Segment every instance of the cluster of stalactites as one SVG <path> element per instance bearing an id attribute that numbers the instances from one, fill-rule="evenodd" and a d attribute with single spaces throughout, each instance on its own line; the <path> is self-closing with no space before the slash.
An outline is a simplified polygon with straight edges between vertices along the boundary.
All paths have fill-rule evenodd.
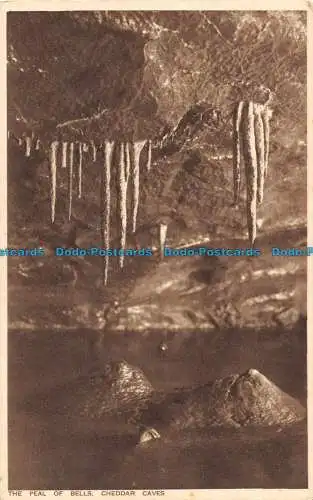
<path id="1" fill-rule="evenodd" d="M 113 157 L 117 159 L 117 167 L 118 177 L 117 190 L 119 230 L 119 238 L 121 253 L 123 254 L 126 247 L 126 241 L 128 226 L 128 206 L 131 205 L 131 232 L 135 234 L 139 207 L 140 189 L 140 157 L 143 149 L 147 142 L 143 141 L 120 143 L 115 144 L 113 141 L 106 141 L 104 145 L 104 166 L 101 177 L 101 193 L 100 198 L 101 212 L 101 230 L 102 244 L 104 249 L 108 249 L 110 245 L 111 195 L 111 177 Z M 104 261 L 103 283 L 106 285 L 108 281 L 109 261 L 109 257 L 106 253 Z M 151 141 L 148 141 L 147 160 L 147 172 L 151 167 Z M 124 266 L 124 255 L 119 255 L 119 266 L 122 270 Z M 130 187 L 131 193 L 131 204 L 128 203 L 128 193 Z M 116 155 L 112 154 L 116 146 Z"/>
<path id="2" fill-rule="evenodd" d="M 73 186 L 74 156 L 75 152 L 75 148 L 77 148 L 77 155 L 78 159 L 77 168 L 77 194 L 78 198 L 82 198 L 82 183 L 83 161 L 83 153 L 88 151 L 88 144 L 82 143 L 51 141 L 49 150 L 50 162 L 50 173 L 51 185 L 50 189 L 51 193 L 51 218 L 52 224 L 55 220 L 56 201 L 57 171 L 59 167 L 68 169 L 68 182 L 67 186 L 68 194 L 67 198 L 68 200 L 68 219 L 71 220 L 72 212 Z"/>
<path id="3" fill-rule="evenodd" d="M 18 138 L 13 134 L 8 133 L 8 138 L 13 139 L 22 149 L 26 157 L 30 157 L 33 151 L 43 151 L 49 155 L 50 169 L 50 179 L 51 183 L 50 188 L 51 218 L 52 224 L 55 220 L 55 215 L 57 195 L 57 172 L 59 167 L 64 169 L 68 167 L 68 219 L 71 220 L 72 208 L 73 186 L 73 177 L 75 150 L 76 148 L 78 161 L 77 166 L 77 192 L 78 198 L 82 198 L 82 179 L 83 157 L 83 153 L 87 153 L 91 149 L 93 153 L 93 161 L 96 161 L 96 153 L 94 143 L 88 144 L 80 142 L 72 142 L 56 140 L 50 141 L 47 146 L 46 141 L 41 141 L 34 133 L 30 134 L 26 134 Z"/>
<path id="4" fill-rule="evenodd" d="M 76 172 L 77 192 L 78 198 L 82 198 L 84 153 L 89 153 L 92 162 L 96 162 L 98 149 L 102 149 L 104 153 L 104 164 L 101 170 L 100 203 L 101 237 L 103 248 L 107 250 L 110 246 L 111 203 L 113 198 L 111 194 L 112 164 L 114 158 L 118 159 L 116 167 L 118 175 L 117 192 L 117 200 L 120 239 L 120 247 L 124 252 L 126 245 L 126 237 L 128 229 L 128 208 L 130 204 L 131 214 L 131 221 L 129 229 L 132 233 L 136 232 L 140 193 L 140 159 L 143 148 L 147 146 L 146 172 L 150 172 L 152 159 L 152 140 L 146 140 L 124 143 L 106 140 L 102 145 L 96 145 L 94 141 L 88 143 L 54 140 L 49 143 L 48 147 L 50 167 L 50 188 L 51 222 L 55 223 L 57 195 L 57 177 L 58 168 L 67 169 L 67 192 L 68 218 L 70 221 L 72 216 L 74 167 Z M 25 148 L 25 156 L 30 157 L 32 150 L 46 149 L 45 143 L 33 135 L 25 135 L 17 141 L 20 147 Z M 106 286 L 108 281 L 109 265 L 109 257 L 106 252 L 104 259 L 103 276 L 103 282 Z M 166 234 L 163 226 L 160 230 L 160 248 L 164 246 Z M 119 256 L 119 265 L 122 270 L 124 266 L 124 255 Z M 130 189 L 131 203 L 128 203 L 128 193 Z M 113 154 L 116 146 L 116 155 Z M 77 165 L 73 165 L 76 160 Z"/>
<path id="5" fill-rule="evenodd" d="M 234 193 L 234 205 L 238 205 L 240 194 L 241 174 L 240 167 L 242 150 L 245 167 L 247 206 L 247 220 L 249 239 L 252 246 L 255 242 L 257 225 L 256 220 L 257 205 L 263 203 L 264 183 L 268 171 L 269 149 L 269 123 L 271 116 L 271 111 L 266 104 L 261 104 L 250 101 L 242 101 L 237 104 L 234 112 L 233 123 L 233 171 Z"/>
<path id="6" fill-rule="evenodd" d="M 23 150 L 26 157 L 30 157 L 32 149 L 37 150 L 37 152 L 40 148 L 40 141 L 39 139 L 35 137 L 34 133 L 29 134 L 25 134 L 24 133 L 22 137 L 16 137 L 16 135 L 8 130 L 8 139 L 11 139 L 15 141 Z"/>

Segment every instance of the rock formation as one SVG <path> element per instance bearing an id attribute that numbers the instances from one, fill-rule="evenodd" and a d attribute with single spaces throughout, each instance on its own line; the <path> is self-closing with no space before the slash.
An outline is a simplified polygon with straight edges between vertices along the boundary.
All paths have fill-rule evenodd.
<path id="1" fill-rule="evenodd" d="M 140 429 L 152 427 L 161 430 L 169 428 L 180 430 L 191 427 L 198 428 L 216 427 L 285 426 L 301 421 L 305 416 L 305 411 L 299 402 L 281 390 L 257 370 L 251 369 L 240 375 L 233 375 L 193 388 L 181 388 L 166 394 L 155 391 L 143 372 L 138 368 L 130 365 L 124 361 L 118 361 L 106 365 L 102 372 L 81 377 L 74 381 L 54 389 L 41 398 L 37 396 L 23 407 L 33 415 L 40 414 L 61 415 L 72 420 L 83 418 L 100 421 L 109 416 L 124 416 L 127 421 Z"/>

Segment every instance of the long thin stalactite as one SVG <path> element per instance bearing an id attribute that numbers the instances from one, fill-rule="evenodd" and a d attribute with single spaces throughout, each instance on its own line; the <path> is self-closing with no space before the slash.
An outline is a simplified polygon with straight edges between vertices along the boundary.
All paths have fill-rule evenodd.
<path id="1" fill-rule="evenodd" d="M 257 201 L 259 205 L 263 202 L 264 190 L 265 159 L 265 151 L 264 147 L 265 145 L 264 134 L 264 130 L 263 123 L 261 115 L 263 106 L 259 104 L 254 104 L 255 126 L 255 140 L 257 160 Z"/>
<path id="2" fill-rule="evenodd" d="M 123 253 L 125 249 L 126 242 L 127 220 L 127 177 L 125 155 L 125 147 L 123 143 L 120 144 L 119 161 L 119 190 L 118 194 L 120 222 L 120 247 Z M 122 253 L 119 257 L 119 262 L 121 270 L 124 265 L 124 256 Z"/>
<path id="3" fill-rule="evenodd" d="M 28 136 L 25 139 L 25 144 L 26 148 L 25 151 L 25 155 L 26 157 L 30 157 L 32 144 L 32 138 Z"/>
<path id="4" fill-rule="evenodd" d="M 101 171 L 101 182 L 100 205 L 101 233 L 102 247 L 107 250 L 110 244 L 110 229 L 111 207 L 111 175 L 112 159 L 114 147 L 114 142 L 106 141 L 104 145 L 104 153 L 105 159 L 103 168 Z M 108 280 L 109 262 L 109 257 L 107 251 L 104 258 L 103 277 L 103 284 L 107 285 Z"/>
<path id="5" fill-rule="evenodd" d="M 71 141 L 70 146 L 69 164 L 68 167 L 68 219 L 71 220 L 72 210 L 72 201 L 73 181 L 73 173 L 74 153 L 74 143 L 72 142 Z"/>
<path id="6" fill-rule="evenodd" d="M 56 195 L 56 187 L 57 165 L 57 155 L 58 145 L 59 145 L 58 141 L 54 141 L 51 143 L 50 150 L 50 169 L 51 185 L 50 189 L 51 195 L 51 220 L 53 224 L 55 220 Z"/>
<path id="7" fill-rule="evenodd" d="M 82 194 L 82 170 L 83 150 L 83 146 L 81 142 L 79 142 L 78 147 L 78 183 L 77 190 L 78 198 L 81 198 Z"/>
<path id="8" fill-rule="evenodd" d="M 241 125 L 243 105 L 243 101 L 241 101 L 235 109 L 233 119 L 233 173 L 234 195 L 234 205 L 237 205 L 239 201 L 240 189 L 241 178 L 240 165 L 241 142 L 240 125 Z"/>
<path id="9" fill-rule="evenodd" d="M 147 170 L 149 173 L 151 169 L 152 157 L 152 143 L 151 139 L 149 140 L 148 141 L 148 149 L 147 166 Z"/>
<path id="10" fill-rule="evenodd" d="M 256 215 L 257 193 L 257 159 L 255 141 L 255 133 L 254 126 L 255 122 L 254 107 L 254 102 L 246 102 L 243 111 L 242 127 L 243 147 L 243 153 L 245 165 L 246 185 L 246 192 L 247 220 L 249 239 L 252 246 L 256 238 Z"/>
<path id="11" fill-rule="evenodd" d="M 131 162 L 130 149 L 130 145 L 127 141 L 127 143 L 125 143 L 125 159 L 126 177 L 126 185 L 128 186 L 131 170 Z"/>
<path id="12" fill-rule="evenodd" d="M 133 200 L 132 229 L 133 233 L 136 231 L 137 217 L 139 205 L 140 183 L 140 155 L 143 148 L 146 142 L 147 141 L 138 141 L 133 143 L 133 163 L 132 167 L 133 169 L 132 174 Z"/>
<path id="13" fill-rule="evenodd" d="M 67 166 L 67 152 L 68 142 L 63 142 L 62 145 L 62 168 L 66 168 Z"/>
<path id="14" fill-rule="evenodd" d="M 160 258 L 163 259 L 164 255 L 164 250 L 166 239 L 168 225 L 163 223 L 160 223 L 159 228 L 159 240 L 160 254 Z"/>
<path id="15" fill-rule="evenodd" d="M 264 173 L 265 177 L 267 176 L 268 172 L 269 150 L 270 129 L 270 125 L 271 111 L 267 106 L 265 106 L 261 113 L 262 123 L 263 121 L 264 139 Z"/>

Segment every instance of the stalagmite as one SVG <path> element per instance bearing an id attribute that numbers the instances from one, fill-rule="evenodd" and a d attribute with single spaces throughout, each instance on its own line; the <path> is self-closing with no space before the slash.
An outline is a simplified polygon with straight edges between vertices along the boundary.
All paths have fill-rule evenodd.
<path id="1" fill-rule="evenodd" d="M 132 231 L 135 232 L 136 230 L 137 216 L 139 204 L 139 199 L 140 177 L 140 155 L 143 148 L 146 142 L 147 141 L 138 141 L 133 144 L 134 157 L 133 162 L 133 173 L 132 177 L 133 195 L 133 210 Z"/>
<path id="2" fill-rule="evenodd" d="M 91 144 L 93 156 L 93 162 L 96 162 L 97 156 L 97 152 L 96 148 L 95 143 L 94 141 L 91 141 Z"/>
<path id="3" fill-rule="evenodd" d="M 263 201 L 264 189 L 265 161 L 264 138 L 264 132 L 263 121 L 261 115 L 263 110 L 263 106 L 259 104 L 254 104 L 255 126 L 255 141 L 257 161 L 257 201 L 260 205 Z"/>
<path id="4" fill-rule="evenodd" d="M 56 179 L 57 165 L 56 156 L 57 158 L 58 141 L 55 141 L 51 143 L 50 150 L 50 164 L 51 186 L 51 220 L 54 224 L 55 216 L 56 194 Z"/>
<path id="5" fill-rule="evenodd" d="M 89 147 L 88 144 L 84 143 L 83 146 L 83 152 L 87 153 L 89 151 Z"/>
<path id="6" fill-rule="evenodd" d="M 257 160 L 255 143 L 254 120 L 255 122 L 254 110 L 254 106 L 253 102 L 247 102 L 244 107 L 242 115 L 242 129 L 243 153 L 245 164 L 247 199 L 247 218 L 249 238 L 251 245 L 253 245 L 256 237 L 256 212 L 257 190 Z"/>
<path id="7" fill-rule="evenodd" d="M 73 180 L 73 171 L 74 151 L 74 145 L 73 141 L 70 145 L 69 165 L 68 168 L 68 219 L 71 220 L 72 208 L 72 200 Z"/>
<path id="8" fill-rule="evenodd" d="M 39 139 L 37 139 L 36 142 L 35 150 L 39 151 L 38 150 L 40 149 L 40 145 L 41 143 Z"/>
<path id="9" fill-rule="evenodd" d="M 149 172 L 151 168 L 152 152 L 152 141 L 150 140 L 148 140 L 148 152 L 147 167 L 147 171 Z"/>
<path id="10" fill-rule="evenodd" d="M 118 195 L 120 216 L 120 248 L 124 251 L 126 243 L 127 217 L 127 180 L 125 156 L 124 145 L 122 142 L 120 146 L 119 169 L 119 191 Z M 119 260 L 120 268 L 122 269 L 124 265 L 124 255 L 120 255 Z"/>
<path id="11" fill-rule="evenodd" d="M 166 224 L 160 223 L 159 228 L 159 236 L 160 252 L 160 256 L 162 260 L 164 256 L 164 249 L 166 238 L 168 225 Z"/>
<path id="12" fill-rule="evenodd" d="M 239 201 L 240 187 L 241 178 L 240 169 L 240 164 L 241 160 L 240 156 L 241 150 L 240 143 L 241 145 L 241 129 L 242 113 L 244 102 L 242 101 L 237 104 L 233 117 L 233 175 L 234 197 L 234 204 L 237 205 Z"/>
<path id="13" fill-rule="evenodd" d="M 268 171 L 269 149 L 270 124 L 271 112 L 267 106 L 266 105 L 261 115 L 263 123 L 264 133 L 264 158 L 265 156 L 264 164 L 265 162 L 264 168 L 264 173 L 266 178 Z"/>
<path id="14" fill-rule="evenodd" d="M 80 141 L 78 145 L 79 147 L 79 154 L 78 173 L 78 187 L 77 185 L 78 198 L 81 198 L 82 192 L 82 144 Z"/>
<path id="15" fill-rule="evenodd" d="M 28 136 L 28 137 L 25 138 L 26 149 L 25 154 L 26 157 L 30 157 L 32 142 L 32 138 Z"/>
<path id="16" fill-rule="evenodd" d="M 23 145 L 23 139 L 22 138 L 18 138 L 18 145 L 21 146 Z"/>
<path id="17" fill-rule="evenodd" d="M 62 145 L 62 168 L 66 168 L 67 164 L 67 150 L 68 142 L 63 142 Z"/>
<path id="18" fill-rule="evenodd" d="M 105 159 L 104 168 L 101 172 L 100 214 L 101 224 L 101 234 L 102 244 L 103 248 L 108 249 L 110 244 L 110 216 L 111 194 L 111 165 L 114 147 L 114 142 L 105 141 Z M 104 263 L 103 282 L 105 286 L 108 280 L 109 256 L 105 254 Z"/>

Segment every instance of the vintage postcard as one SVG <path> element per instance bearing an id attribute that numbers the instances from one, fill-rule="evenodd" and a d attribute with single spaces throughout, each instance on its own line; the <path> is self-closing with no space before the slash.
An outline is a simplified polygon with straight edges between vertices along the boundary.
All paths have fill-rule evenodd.
<path id="1" fill-rule="evenodd" d="M 252 499 L 313 499 L 310 478 L 310 411 L 312 379 L 312 328 L 309 311 L 313 260 L 312 209 L 313 58 L 312 39 L 313 4 L 308 2 L 175 1 L 171 3 L 157 0 L 153 2 L 12 1 L 1 3 L 2 97 L 3 101 L 0 258 L 2 330 L 1 411 L 1 499 L 41 497 Z"/>

